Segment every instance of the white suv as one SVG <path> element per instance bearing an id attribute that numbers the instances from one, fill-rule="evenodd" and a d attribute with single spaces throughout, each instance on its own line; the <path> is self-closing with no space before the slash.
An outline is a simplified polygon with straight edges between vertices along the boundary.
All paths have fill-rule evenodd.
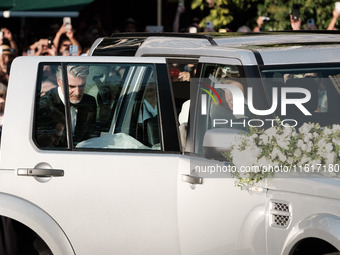
<path id="1" fill-rule="evenodd" d="M 216 172 L 229 164 L 221 153 L 230 149 L 235 137 L 240 138 L 254 127 L 267 129 L 272 126 L 276 117 L 297 128 L 308 122 L 329 126 L 340 123 L 340 92 L 336 77 L 340 74 L 340 33 L 251 33 L 247 34 L 204 35 L 196 34 L 122 34 L 96 40 L 88 57 L 24 57 L 16 59 L 13 63 L 2 138 L 1 167 L 0 176 L 0 214 L 39 236 L 54 254 L 254 254 L 261 255 L 340 254 L 340 183 L 338 179 L 319 175 L 302 173 L 290 178 L 280 175 L 264 179 L 244 189 L 235 186 L 235 180 L 230 172 Z M 65 115 L 62 123 L 56 123 L 45 110 L 42 100 L 49 86 L 57 87 L 55 73 L 61 65 L 63 72 L 75 65 L 87 66 L 89 70 L 85 90 L 96 102 L 96 118 L 86 138 L 77 139 L 72 126 L 72 104 L 64 103 L 61 113 Z M 63 86 L 73 88 L 64 80 Z M 25 108 L 17 107 L 19 101 Z M 76 125 L 81 125 L 79 118 Z"/>

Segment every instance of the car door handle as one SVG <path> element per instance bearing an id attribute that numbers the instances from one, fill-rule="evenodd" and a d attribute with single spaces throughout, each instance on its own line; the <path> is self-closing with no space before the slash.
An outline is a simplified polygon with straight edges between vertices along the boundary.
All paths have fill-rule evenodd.
<path id="1" fill-rule="evenodd" d="M 198 177 L 189 175 L 182 175 L 182 180 L 183 182 L 187 182 L 191 184 L 201 184 L 203 183 L 203 179 L 202 177 Z"/>
<path id="2" fill-rule="evenodd" d="M 34 168 L 19 168 L 17 172 L 17 175 L 22 176 L 26 176 L 45 177 L 60 177 L 64 176 L 64 170 L 58 169 L 52 169 Z"/>

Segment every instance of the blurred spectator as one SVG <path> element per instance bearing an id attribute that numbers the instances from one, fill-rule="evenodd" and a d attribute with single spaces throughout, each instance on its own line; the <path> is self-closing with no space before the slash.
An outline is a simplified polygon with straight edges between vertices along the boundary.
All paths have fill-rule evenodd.
<path id="1" fill-rule="evenodd" d="M 185 31 L 191 33 L 196 33 L 201 32 L 200 21 L 200 19 L 198 18 L 193 18 L 193 21 L 191 25 L 189 26 L 188 31 Z"/>
<path id="2" fill-rule="evenodd" d="M 294 20 L 292 15 L 290 15 L 290 22 L 292 30 L 300 30 L 301 28 L 301 21 L 300 17 L 296 20 Z"/>
<path id="3" fill-rule="evenodd" d="M 211 21 L 207 21 L 206 23 L 206 27 L 204 28 L 204 32 L 216 32 L 213 27 L 213 22 Z"/>
<path id="4" fill-rule="evenodd" d="M 8 44 L 12 50 L 12 52 L 14 55 L 18 55 L 18 47 L 16 43 L 13 39 L 13 38 L 12 34 L 10 30 L 6 28 L 2 28 L 1 30 L 2 34 L 2 42 L 0 42 L 0 44 Z"/>
<path id="5" fill-rule="evenodd" d="M 185 11 L 185 7 L 183 3 L 179 3 L 177 8 L 175 18 L 173 24 L 173 32 L 179 32 L 180 21 L 180 17 Z"/>
<path id="6" fill-rule="evenodd" d="M 240 27 L 237 29 L 237 32 L 244 32 L 242 33 L 252 32 L 250 28 L 248 26 L 244 25 Z"/>
<path id="7" fill-rule="evenodd" d="M 68 56 L 70 55 L 70 46 L 73 45 L 77 47 L 77 51 L 76 55 L 80 55 L 82 51 L 80 43 L 78 42 L 74 36 L 74 32 L 71 24 L 69 29 L 68 30 L 64 24 L 63 24 L 58 31 L 55 36 L 53 40 L 53 44 L 54 46 L 57 50 L 57 55 Z"/>
<path id="8" fill-rule="evenodd" d="M 124 32 L 128 32 L 133 33 L 138 31 L 138 29 L 136 21 L 132 18 L 129 18 L 125 21 Z"/>
<path id="9" fill-rule="evenodd" d="M 306 27 L 305 25 L 305 30 L 318 30 L 317 25 L 316 27 L 315 20 L 313 19 L 309 19 L 307 22 Z"/>
<path id="10" fill-rule="evenodd" d="M 82 47 L 82 55 L 87 55 L 92 45 L 95 41 L 97 38 L 107 36 L 107 32 L 103 29 L 100 17 L 99 15 L 95 15 L 93 19 L 89 20 L 85 20 L 81 21 L 80 28 L 80 29 L 81 30 L 77 29 L 78 33 L 76 34 L 80 35 L 80 43 Z"/>
<path id="11" fill-rule="evenodd" d="M 1 134 L 3 122 L 3 118 L 4 114 L 5 105 L 7 90 L 7 86 L 4 84 L 0 82 L 0 134 Z"/>
<path id="12" fill-rule="evenodd" d="M 301 30 L 301 20 L 299 17 L 298 20 L 294 20 L 291 14 L 290 17 L 290 21 L 292 30 Z M 315 20 L 313 19 L 309 19 L 304 27 L 304 30 L 316 30 L 318 29 L 315 23 Z"/>
<path id="13" fill-rule="evenodd" d="M 56 73 L 57 70 L 55 66 L 51 65 L 44 65 L 43 68 L 43 73 L 41 87 L 41 96 L 42 96 L 48 92 L 50 90 L 57 87 L 58 86 L 57 82 Z"/>
<path id="14" fill-rule="evenodd" d="M 191 24 L 189 26 L 180 28 L 180 20 L 181 16 L 185 13 L 185 8 L 183 4 L 179 3 L 179 5 L 178 5 L 175 17 L 173 24 L 173 29 L 172 27 L 173 32 L 183 32 L 188 33 L 186 32 L 192 33 L 196 33 L 201 32 L 200 21 L 198 18 L 193 18 L 193 20 Z"/>
<path id="15" fill-rule="evenodd" d="M 340 10 L 339 10 L 335 8 L 332 13 L 333 16 L 331 20 L 329 26 L 328 24 L 327 30 L 336 30 L 335 25 L 337 20 L 340 15 Z"/>
<path id="16" fill-rule="evenodd" d="M 27 54 L 27 55 L 34 56 L 55 56 L 57 53 L 56 49 L 51 40 L 47 39 L 40 39 L 40 40 L 36 42 L 31 45 L 28 53 Z"/>
<path id="17" fill-rule="evenodd" d="M 0 51 L 1 52 L 0 57 L 0 82 L 4 83 L 7 85 L 8 83 L 10 72 L 11 63 L 15 57 L 14 53 L 13 55 L 13 50 L 11 50 L 10 46 L 7 45 L 2 43 Z"/>
<path id="18" fill-rule="evenodd" d="M 253 30 L 253 32 L 258 32 L 263 31 L 262 26 L 264 22 L 264 20 L 262 16 L 259 16 L 256 21 L 257 25 Z"/>

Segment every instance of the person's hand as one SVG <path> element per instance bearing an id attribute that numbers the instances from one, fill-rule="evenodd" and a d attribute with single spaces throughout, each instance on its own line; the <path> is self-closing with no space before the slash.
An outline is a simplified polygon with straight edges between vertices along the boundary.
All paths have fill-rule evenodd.
<path id="1" fill-rule="evenodd" d="M 178 79 L 181 81 L 190 81 L 190 72 L 184 71 L 180 72 L 179 73 Z"/>
<path id="2" fill-rule="evenodd" d="M 57 33 L 57 35 L 61 36 L 62 34 L 66 33 L 66 28 L 64 24 L 59 28 L 59 29 Z"/>
<path id="3" fill-rule="evenodd" d="M 32 50 L 35 52 L 34 55 L 37 56 L 45 55 L 54 56 L 56 55 L 56 49 L 54 45 L 48 40 L 50 39 L 40 39 L 40 40 L 31 45 L 30 48 Z"/>
<path id="4" fill-rule="evenodd" d="M 261 27 L 262 27 L 264 20 L 263 22 L 263 17 L 261 16 L 259 16 L 256 21 L 257 25 L 253 30 L 253 32 L 259 32 L 261 31 Z"/>
<path id="5" fill-rule="evenodd" d="M 334 9 L 332 15 L 333 13 L 333 17 L 337 19 L 340 15 L 340 10 Z"/>
<path id="6" fill-rule="evenodd" d="M 71 24 L 68 30 L 65 28 L 66 36 L 70 39 L 72 39 L 74 35 L 72 27 L 72 26 Z"/>
<path id="7" fill-rule="evenodd" d="M 299 18 L 298 20 L 294 20 L 291 14 L 290 16 L 290 20 L 291 26 L 293 30 L 300 30 L 301 28 L 301 19 Z"/>
<path id="8" fill-rule="evenodd" d="M 55 56 L 57 55 L 57 51 L 56 47 L 52 44 L 51 46 L 46 48 L 45 51 L 46 52 L 48 56 Z"/>
<path id="9" fill-rule="evenodd" d="M 261 16 L 259 16 L 256 21 L 257 24 L 259 28 L 261 28 L 264 22 L 263 17 Z"/>
<path id="10" fill-rule="evenodd" d="M 36 51 L 35 52 L 35 54 L 33 55 L 38 56 L 42 55 L 43 51 L 43 48 L 45 44 L 44 41 L 44 39 L 41 39 L 34 44 L 33 45 L 32 50 Z M 46 44 L 47 46 L 47 41 Z"/>

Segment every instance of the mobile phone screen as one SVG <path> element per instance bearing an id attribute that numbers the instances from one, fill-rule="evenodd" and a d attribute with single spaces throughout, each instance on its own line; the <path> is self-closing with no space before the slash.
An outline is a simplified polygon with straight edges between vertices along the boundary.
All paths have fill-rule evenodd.
<path id="1" fill-rule="evenodd" d="M 70 57 L 71 56 L 79 55 L 78 54 L 78 46 L 76 45 L 70 45 L 69 50 Z"/>
<path id="2" fill-rule="evenodd" d="M 69 17 L 64 17 L 63 20 L 63 24 L 64 24 L 67 31 L 69 31 L 71 27 L 71 18 Z"/>

